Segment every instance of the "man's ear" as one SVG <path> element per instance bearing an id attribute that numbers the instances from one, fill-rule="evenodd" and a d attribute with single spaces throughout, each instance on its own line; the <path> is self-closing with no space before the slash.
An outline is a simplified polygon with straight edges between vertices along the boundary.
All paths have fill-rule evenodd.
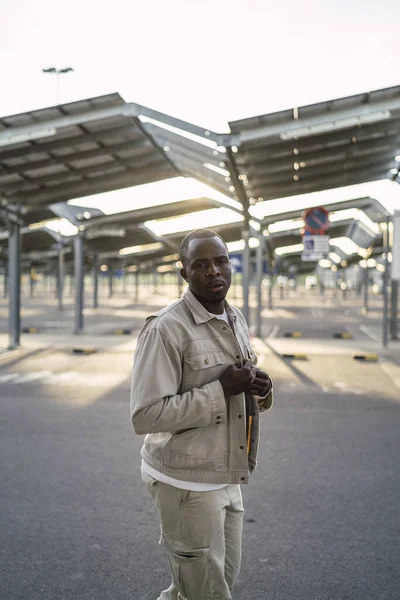
<path id="1" fill-rule="evenodd" d="M 180 271 L 180 273 L 183 279 L 187 282 L 188 282 L 188 278 L 185 268 L 182 268 Z"/>

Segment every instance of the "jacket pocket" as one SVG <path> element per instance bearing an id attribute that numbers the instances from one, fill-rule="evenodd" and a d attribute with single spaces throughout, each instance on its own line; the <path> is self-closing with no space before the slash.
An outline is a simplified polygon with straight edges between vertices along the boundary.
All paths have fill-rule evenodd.
<path id="1" fill-rule="evenodd" d="M 226 367 L 226 362 L 223 351 L 215 349 L 216 350 L 208 350 L 184 355 L 183 376 L 182 384 L 184 389 L 190 389 L 194 387 L 201 387 L 218 379 Z"/>
<path id="2" fill-rule="evenodd" d="M 223 351 L 217 350 L 208 350 L 210 351 L 205 351 L 194 353 L 189 354 L 184 357 L 185 362 L 192 370 L 197 371 L 202 369 L 206 369 L 221 365 L 225 365 L 225 361 Z"/>
<path id="3" fill-rule="evenodd" d="M 225 471 L 227 468 L 227 433 L 225 424 L 222 424 L 218 427 L 199 427 L 174 434 L 171 442 L 170 467 L 176 470 L 178 475 L 179 471 Z"/>

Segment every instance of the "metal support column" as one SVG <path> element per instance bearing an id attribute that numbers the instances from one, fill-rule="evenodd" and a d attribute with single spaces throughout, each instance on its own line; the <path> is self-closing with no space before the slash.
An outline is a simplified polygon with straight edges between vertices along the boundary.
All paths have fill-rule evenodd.
<path id="1" fill-rule="evenodd" d="M 357 271 L 357 279 L 356 294 L 359 298 L 361 296 L 362 292 L 361 270 L 361 268 L 357 265 L 356 265 Z"/>
<path id="2" fill-rule="evenodd" d="M 158 273 L 156 269 L 153 274 L 153 293 L 156 294 L 158 293 Z"/>
<path id="3" fill-rule="evenodd" d="M 248 222 L 245 221 L 245 228 L 242 232 L 242 237 L 244 241 L 245 245 L 242 256 L 242 272 L 243 294 L 243 305 L 242 309 L 243 315 L 246 321 L 248 326 L 250 326 L 249 301 L 250 275 L 250 250 L 249 243 L 250 233 L 249 229 Z"/>
<path id="4" fill-rule="evenodd" d="M 227 166 L 238 198 L 242 205 L 244 218 L 244 228 L 242 232 L 242 237 L 245 243 L 245 247 L 242 256 L 242 271 L 243 293 L 243 304 L 242 311 L 249 327 L 250 325 L 249 295 L 250 283 L 250 250 L 249 246 L 250 228 L 249 200 L 235 158 L 235 154 L 229 145 L 226 149 Z"/>
<path id="5" fill-rule="evenodd" d="M 20 320 L 21 294 L 20 247 L 20 225 L 14 222 L 10 221 L 9 226 L 8 253 L 9 296 L 8 301 L 9 312 L 8 319 L 9 349 L 14 349 L 20 346 L 20 331 L 21 327 Z"/>
<path id="6" fill-rule="evenodd" d="M 324 295 L 325 291 L 325 284 L 324 279 L 325 275 L 325 271 L 320 267 L 319 277 L 319 281 L 320 295 Z"/>
<path id="7" fill-rule="evenodd" d="M 178 299 L 180 299 L 182 295 L 182 277 L 178 268 L 177 270 L 177 275 L 178 293 Z"/>
<path id="8" fill-rule="evenodd" d="M 342 294 L 343 300 L 346 300 L 347 296 L 347 278 L 346 271 L 347 270 L 343 269 L 342 274 L 342 280 L 343 288 L 342 286 L 343 296 Z"/>
<path id="9" fill-rule="evenodd" d="M 30 298 L 33 298 L 34 294 L 35 283 L 34 276 L 34 269 L 32 264 L 31 264 L 29 272 L 29 276 L 30 292 Z"/>
<path id="10" fill-rule="evenodd" d="M 138 269 L 135 273 L 135 302 L 137 303 L 139 299 L 139 271 Z"/>
<path id="11" fill-rule="evenodd" d="M 263 270 L 264 248 L 265 244 L 264 237 L 260 235 L 259 240 L 259 245 L 257 249 L 256 257 L 257 263 L 256 267 L 257 295 L 257 304 L 256 333 L 257 337 L 261 337 L 262 321 L 261 315 L 263 306 L 262 305 L 262 290 Z"/>
<path id="12" fill-rule="evenodd" d="M 3 268 L 3 297 L 6 298 L 8 293 L 8 269 L 6 263 Z"/>
<path id="13" fill-rule="evenodd" d="M 110 265 L 108 269 L 108 274 L 109 292 L 108 297 L 111 298 L 113 297 L 113 292 L 114 274 L 114 270 L 112 266 Z"/>
<path id="14" fill-rule="evenodd" d="M 96 309 L 98 308 L 98 257 L 97 253 L 94 253 L 93 258 L 92 266 L 93 284 L 93 308 Z"/>
<path id="15" fill-rule="evenodd" d="M 389 228 L 390 218 L 388 215 L 386 218 L 386 229 L 384 233 L 385 259 L 385 269 L 383 277 L 383 298 L 384 302 L 383 315 L 383 329 L 382 336 L 383 346 L 387 348 L 388 342 L 389 302 L 389 292 L 388 288 L 389 284 L 389 254 L 390 250 L 389 237 Z"/>
<path id="16" fill-rule="evenodd" d="M 266 252 L 268 268 L 268 279 L 269 283 L 268 290 L 268 309 L 272 311 L 273 305 L 272 295 L 273 289 L 273 281 L 274 277 L 273 273 L 274 267 L 274 252 L 271 248 L 268 242 L 268 237 L 265 241 Z"/>
<path id="17" fill-rule="evenodd" d="M 64 287 L 65 271 L 64 254 L 64 250 L 62 247 L 59 251 L 58 260 L 58 269 L 57 288 L 58 306 L 60 311 L 64 310 L 63 309 L 63 299 Z"/>
<path id="18" fill-rule="evenodd" d="M 391 286 L 391 311 L 390 326 L 391 340 L 397 340 L 398 338 L 397 332 L 398 330 L 398 281 L 392 279 Z"/>
<path id="19" fill-rule="evenodd" d="M 368 311 L 368 306 L 369 286 L 369 269 L 367 265 L 364 270 L 364 298 L 362 312 L 366 314 Z"/>
<path id="20" fill-rule="evenodd" d="M 269 279 L 268 300 L 268 309 L 271 310 L 273 309 L 273 302 L 272 298 L 273 292 L 274 279 L 273 270 L 273 264 L 272 261 L 269 267 L 270 271 L 269 275 Z"/>
<path id="21" fill-rule="evenodd" d="M 78 234 L 75 238 L 74 243 L 74 267 L 75 289 L 75 333 L 78 334 L 83 331 L 83 318 L 84 296 L 84 241 L 82 235 Z"/>
<path id="22" fill-rule="evenodd" d="M 69 293 L 70 297 L 73 297 L 74 295 L 74 277 L 72 271 L 69 276 Z"/>

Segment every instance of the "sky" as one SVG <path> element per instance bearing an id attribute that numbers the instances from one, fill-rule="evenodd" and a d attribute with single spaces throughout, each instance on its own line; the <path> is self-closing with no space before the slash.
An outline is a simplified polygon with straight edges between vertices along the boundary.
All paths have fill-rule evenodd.
<path id="1" fill-rule="evenodd" d="M 58 68 L 73 67 L 74 72 L 60 76 L 60 98 L 62 103 L 118 91 L 125 100 L 141 104 L 219 132 L 229 131 L 228 121 L 400 84 L 400 73 L 397 66 L 400 47 L 397 0 L 302 0 L 153 0 L 114 0 L 106 3 L 90 0 L 70 0 L 66 3 L 58 0 L 0 0 L 0 19 L 3 27 L 0 39 L 0 115 L 5 116 L 56 104 L 56 76 L 42 73 L 41 69 L 53 66 Z"/>
<path id="2" fill-rule="evenodd" d="M 92 0 L 68 0 L 68 4 L 58 0 L 1 0 L 0 72 L 1 78 L 0 115 L 4 116 L 56 104 L 55 76 L 42 73 L 41 68 L 72 66 L 75 71 L 61 77 L 61 101 L 65 102 L 118 91 L 126 101 L 135 102 L 221 132 L 227 121 L 400 84 L 400 74 L 396 66 L 400 43 L 398 32 L 398 2 L 394 0 L 302 0 L 163 0 L 96 2 Z"/>

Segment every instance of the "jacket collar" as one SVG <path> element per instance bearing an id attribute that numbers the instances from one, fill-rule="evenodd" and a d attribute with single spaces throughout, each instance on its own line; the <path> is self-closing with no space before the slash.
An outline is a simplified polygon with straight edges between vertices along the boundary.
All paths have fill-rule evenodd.
<path id="1" fill-rule="evenodd" d="M 197 299 L 188 287 L 183 296 L 183 299 L 187 305 L 190 311 L 193 316 L 194 320 L 197 325 L 208 322 L 213 318 L 209 312 L 205 308 Z M 232 308 L 225 299 L 225 308 L 230 319 L 235 322 L 237 318 Z"/>

